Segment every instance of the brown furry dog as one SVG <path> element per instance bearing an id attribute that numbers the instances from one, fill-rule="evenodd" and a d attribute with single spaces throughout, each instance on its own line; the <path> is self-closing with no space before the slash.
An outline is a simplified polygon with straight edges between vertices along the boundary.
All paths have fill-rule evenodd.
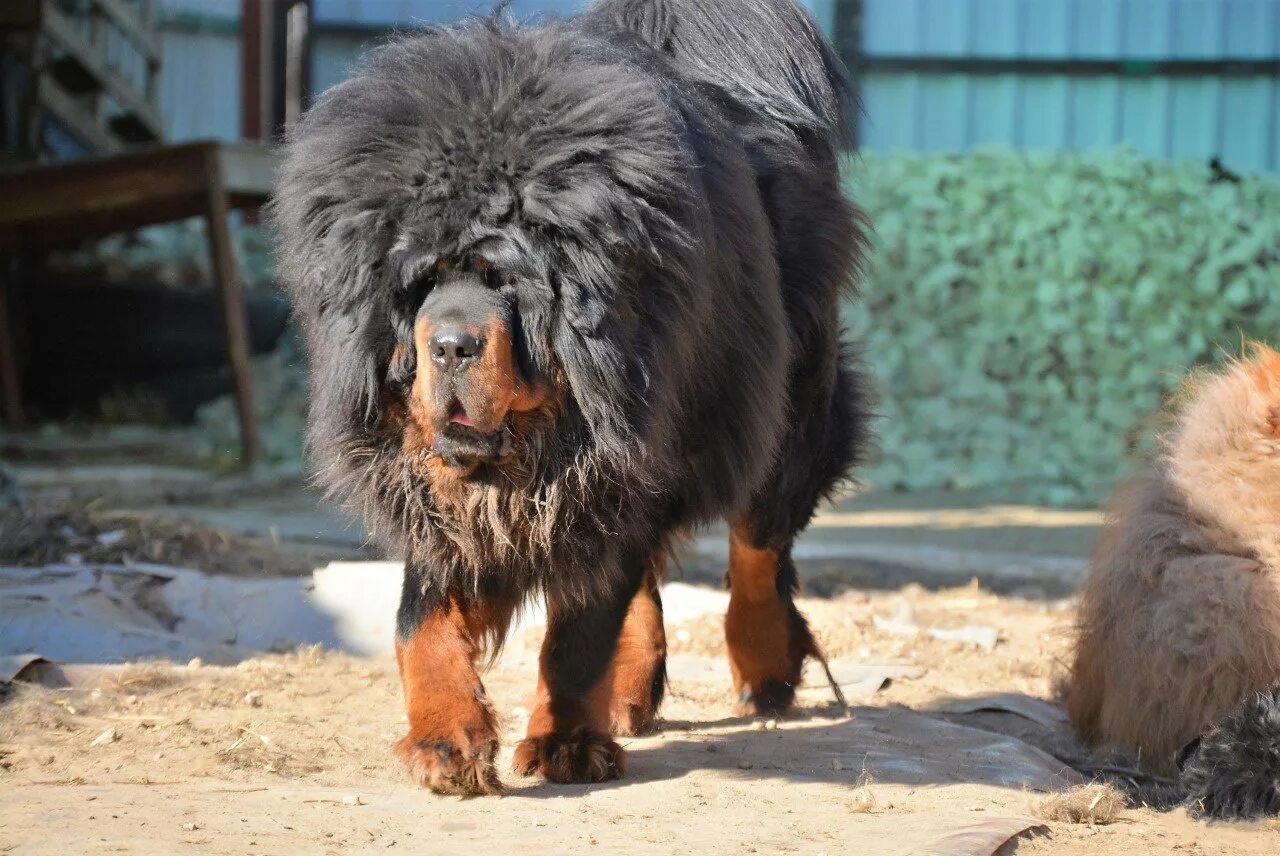
<path id="1" fill-rule="evenodd" d="M 1246 359 L 1232 362 L 1223 372 L 1193 374 L 1169 414 L 1172 424 L 1163 439 L 1163 451 L 1149 472 L 1117 491 L 1106 527 L 1095 550 L 1080 609 L 1080 634 L 1067 702 L 1072 722 L 1090 743 L 1135 750 L 1146 768 L 1167 773 L 1174 769 L 1177 752 L 1248 698 L 1280 680 L 1280 352 L 1255 344 Z"/>

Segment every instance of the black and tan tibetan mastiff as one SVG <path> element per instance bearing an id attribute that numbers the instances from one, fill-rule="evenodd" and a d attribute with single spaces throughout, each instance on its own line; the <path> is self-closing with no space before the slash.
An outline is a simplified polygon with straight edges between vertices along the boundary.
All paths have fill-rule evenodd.
<path id="1" fill-rule="evenodd" d="M 804 659 L 818 649 L 794 602 L 793 539 L 859 456 L 867 423 L 861 378 L 840 338 L 837 309 L 864 246 L 860 217 L 838 188 L 838 149 L 844 122 L 842 68 L 811 18 L 790 0 L 603 0 L 576 19 L 526 27 L 491 19 L 438 28 L 389 44 L 355 77 L 325 93 L 293 133 L 275 207 L 284 273 L 306 334 L 312 369 L 310 445 L 324 485 L 362 508 L 375 534 L 403 553 L 406 566 L 396 645 L 410 728 L 398 748 L 417 782 L 441 793 L 497 793 L 495 716 L 477 674 L 477 655 L 501 640 L 513 614 L 529 596 L 544 595 L 549 611 L 534 713 L 515 755 L 515 770 L 561 782 L 602 781 L 621 774 L 625 755 L 611 735 L 648 729 L 663 693 L 665 644 L 658 588 L 674 535 L 721 516 L 731 523 L 727 640 L 734 681 L 746 711 L 776 714 L 791 704 Z"/>

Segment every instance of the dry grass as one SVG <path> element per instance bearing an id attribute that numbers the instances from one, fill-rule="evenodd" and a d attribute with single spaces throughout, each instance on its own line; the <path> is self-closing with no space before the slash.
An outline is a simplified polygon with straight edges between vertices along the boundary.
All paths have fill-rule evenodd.
<path id="1" fill-rule="evenodd" d="M 170 664 L 155 662 L 140 662 L 128 664 L 104 676 L 101 681 L 101 690 L 120 694 L 139 695 L 176 685 L 184 676 Z"/>
<path id="2" fill-rule="evenodd" d="M 32 687 L 20 684 L 12 684 L 4 701 L 0 721 L 0 740 L 11 740 L 19 734 L 40 732 L 59 734 L 74 733 L 82 728 L 78 717 L 85 712 L 86 705 L 77 698 L 73 701 L 69 694 L 46 689 L 42 687 Z"/>
<path id="3" fill-rule="evenodd" d="M 165 518 L 100 512 L 78 505 L 37 508 L 0 509 L 0 565 L 39 566 L 76 560 L 90 564 L 112 564 L 142 562 L 198 569 L 211 573 L 238 576 L 301 576 L 309 574 L 320 559 L 332 558 L 331 552 L 287 544 L 279 544 L 268 538 L 245 536 L 206 526 Z"/>
<path id="4" fill-rule="evenodd" d="M 287 750 L 279 745 L 273 737 L 242 725 L 228 728 L 226 733 L 231 741 L 215 751 L 214 756 L 220 763 L 233 769 L 258 771 L 292 777 L 318 772 L 325 769 L 323 753 L 317 750 L 309 751 Z"/>
<path id="5" fill-rule="evenodd" d="M 1078 786 L 1066 791 L 1048 796 L 1035 807 L 1035 815 L 1041 819 L 1052 822 L 1098 825 L 1105 825 L 1115 822 L 1128 803 L 1122 793 L 1110 785 L 1096 782 Z"/>
<path id="6" fill-rule="evenodd" d="M 874 814 L 879 807 L 879 802 L 871 787 L 876 781 L 865 768 L 857 781 L 849 806 L 851 812 L 857 814 Z"/>

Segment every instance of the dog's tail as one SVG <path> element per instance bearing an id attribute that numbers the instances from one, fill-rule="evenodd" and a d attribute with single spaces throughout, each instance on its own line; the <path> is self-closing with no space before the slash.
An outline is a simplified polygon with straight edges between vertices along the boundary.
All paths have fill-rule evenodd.
<path id="1" fill-rule="evenodd" d="M 670 56 L 686 74 L 719 87 L 741 103 L 796 130 L 817 134 L 833 145 L 847 138 L 849 101 L 846 69 L 812 17 L 794 0 L 602 0 L 588 12 L 638 35 L 647 45 Z"/>
<path id="2" fill-rule="evenodd" d="M 1189 809 L 1193 814 L 1220 819 L 1247 819 L 1280 814 L 1280 683 L 1268 690 L 1252 695 L 1242 705 L 1183 750 L 1180 780 Z"/>

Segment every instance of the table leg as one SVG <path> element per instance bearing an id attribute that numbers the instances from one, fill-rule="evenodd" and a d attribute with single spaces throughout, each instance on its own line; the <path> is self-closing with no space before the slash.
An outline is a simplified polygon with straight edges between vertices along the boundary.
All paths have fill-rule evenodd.
<path id="1" fill-rule="evenodd" d="M 228 220 L 229 210 L 216 155 L 210 152 L 206 164 L 208 187 L 205 217 L 210 250 L 225 332 L 227 349 L 240 428 L 243 463 L 248 467 L 260 460 L 262 455 L 255 404 L 253 396 L 247 318 Z"/>
<path id="2" fill-rule="evenodd" d="M 8 282 L 4 272 L 0 270 L 0 401 L 2 401 L 5 421 L 8 427 L 15 429 L 23 427 L 24 415 L 22 404 L 21 376 L 17 358 L 17 352 L 7 294 Z"/>

